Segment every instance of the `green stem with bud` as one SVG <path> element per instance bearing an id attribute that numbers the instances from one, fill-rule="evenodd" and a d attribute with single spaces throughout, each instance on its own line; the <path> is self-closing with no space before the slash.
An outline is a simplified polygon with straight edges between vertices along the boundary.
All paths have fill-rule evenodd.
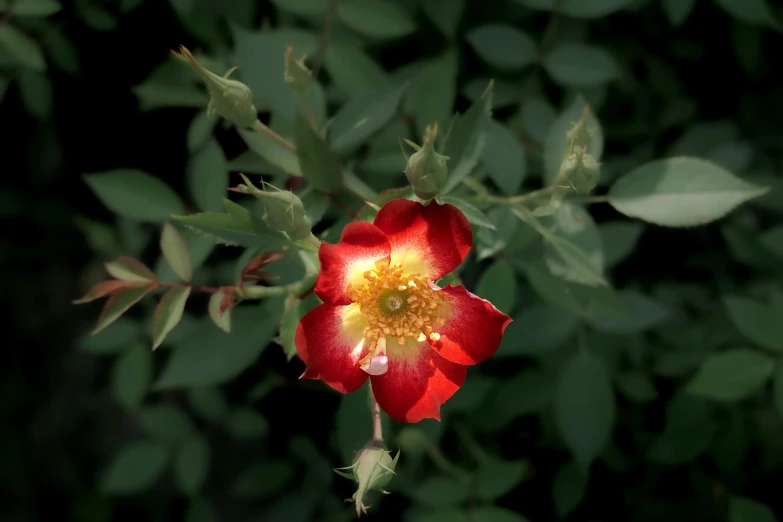
<path id="1" fill-rule="evenodd" d="M 375 397 L 370 386 L 370 406 L 372 419 L 373 433 L 373 439 L 377 441 L 383 441 L 383 436 L 381 412 L 380 407 Z"/>
<path id="2" fill-rule="evenodd" d="M 288 141 L 264 124 L 260 120 L 256 120 L 252 126 L 252 130 L 269 138 L 274 142 L 292 152 L 296 152 L 296 147 Z"/>

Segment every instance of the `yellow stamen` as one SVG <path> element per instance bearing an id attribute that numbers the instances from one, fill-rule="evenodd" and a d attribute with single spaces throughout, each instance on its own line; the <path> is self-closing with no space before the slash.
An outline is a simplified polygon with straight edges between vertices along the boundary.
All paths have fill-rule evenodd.
<path id="1" fill-rule="evenodd" d="M 347 296 L 360 307 L 360 311 L 367 319 L 368 329 L 364 332 L 365 344 L 369 352 L 363 360 L 365 364 L 374 357 L 388 353 L 389 360 L 414 356 L 413 350 L 417 343 L 425 342 L 428 338 L 438 340 L 441 336 L 432 330 L 444 323 L 444 304 L 451 299 L 447 294 L 431 289 L 427 280 L 417 273 L 405 274 L 400 263 L 393 266 L 384 266 L 384 261 L 378 261 L 372 270 L 363 272 L 364 284 L 355 279 L 346 289 Z M 386 341 L 386 336 L 393 337 L 397 342 L 388 345 Z"/>

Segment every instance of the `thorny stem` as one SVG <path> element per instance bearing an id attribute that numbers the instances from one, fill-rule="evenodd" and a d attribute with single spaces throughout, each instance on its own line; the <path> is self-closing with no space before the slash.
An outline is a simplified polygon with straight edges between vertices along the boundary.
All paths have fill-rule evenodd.
<path id="1" fill-rule="evenodd" d="M 253 125 L 252 129 L 256 132 L 265 136 L 266 136 L 276 143 L 280 145 L 288 150 L 292 152 L 296 152 L 295 146 L 282 137 L 259 120 L 257 120 Z"/>
<path id="2" fill-rule="evenodd" d="M 237 295 L 243 299 L 262 299 L 267 297 L 290 296 L 295 296 L 303 294 L 313 286 L 317 275 L 310 275 L 299 281 L 285 285 L 275 286 L 270 287 L 264 286 L 253 286 L 237 290 Z"/>
<path id="3" fill-rule="evenodd" d="M 370 404 L 372 420 L 373 430 L 373 439 L 377 441 L 383 441 L 382 422 L 380 406 L 375 398 L 374 394 L 370 386 Z"/>
<path id="4" fill-rule="evenodd" d="M 166 282 L 158 281 L 158 286 L 165 288 L 182 288 L 189 287 L 193 290 L 199 292 L 205 293 L 212 294 L 219 292 L 224 289 L 220 287 L 196 286 L 187 284 L 171 283 Z"/>

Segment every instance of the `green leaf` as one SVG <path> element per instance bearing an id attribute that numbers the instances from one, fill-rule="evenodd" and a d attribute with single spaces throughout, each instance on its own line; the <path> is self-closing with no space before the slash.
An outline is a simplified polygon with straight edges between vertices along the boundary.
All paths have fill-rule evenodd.
<path id="1" fill-rule="evenodd" d="M 783 225 L 779 225 L 765 231 L 761 236 L 760 239 L 762 245 L 782 259 L 783 259 Z"/>
<path id="2" fill-rule="evenodd" d="M 324 66 L 330 77 L 332 84 L 336 86 L 350 98 L 354 98 L 371 90 L 383 87 L 388 81 L 388 76 L 384 69 L 377 64 L 373 59 L 358 46 L 339 42 L 330 45 L 325 55 Z"/>
<path id="3" fill-rule="evenodd" d="M 598 330 L 612 333 L 623 334 L 633 333 L 651 329 L 666 321 L 671 316 L 671 312 L 668 308 L 654 300 L 636 291 L 630 290 L 624 290 L 617 293 L 621 304 L 618 314 L 610 316 L 593 318 L 590 322 L 593 327 Z"/>
<path id="4" fill-rule="evenodd" d="M 166 442 L 178 442 L 183 440 L 187 437 L 194 431 L 194 427 L 188 416 L 181 409 L 167 403 L 143 407 L 138 413 L 138 421 L 145 431 L 151 436 L 159 440 Z"/>
<path id="5" fill-rule="evenodd" d="M 0 0 L 0 12 L 6 12 L 10 9 L 10 13 L 15 16 L 23 16 L 44 17 L 52 15 L 60 11 L 63 8 L 57 0 Z"/>
<path id="6" fill-rule="evenodd" d="M 753 25 L 764 25 L 781 31 L 781 24 L 776 19 L 768 4 L 767 0 L 714 0 L 716 4 L 732 17 L 743 22 Z"/>
<path id="7" fill-rule="evenodd" d="M 256 106 L 268 108 L 276 114 L 287 119 L 293 119 L 298 105 L 296 96 L 284 81 L 284 59 L 285 41 L 273 33 L 267 32 L 251 32 L 234 25 L 232 29 L 233 37 L 235 43 L 233 60 L 239 67 L 238 71 L 241 75 L 241 79 L 253 92 L 257 101 Z"/>
<path id="8" fill-rule="evenodd" d="M 476 496 L 480 499 L 489 502 L 497 500 L 515 489 L 523 479 L 528 469 L 528 465 L 526 461 L 522 460 L 506 461 L 493 458 L 490 458 L 482 462 L 476 473 Z"/>
<path id="9" fill-rule="evenodd" d="M 294 297 L 289 297 L 286 300 L 280 325 L 280 335 L 274 340 L 282 347 L 288 361 L 298 354 L 295 343 L 295 336 L 297 327 L 303 315 L 301 308 L 301 299 Z"/>
<path id="10" fill-rule="evenodd" d="M 194 231 L 198 232 L 217 243 L 234 246 L 257 247 L 268 249 L 282 245 L 289 241 L 282 234 L 269 228 L 262 220 L 245 209 L 227 199 L 223 199 L 227 213 L 217 213 L 211 212 L 194 214 L 187 216 L 172 216 L 172 218 Z"/>
<path id="11" fill-rule="evenodd" d="M 267 460 L 239 473 L 231 487 L 232 496 L 240 498 L 266 497 L 283 491 L 294 476 L 295 470 L 291 462 L 283 460 Z"/>
<path id="12" fill-rule="evenodd" d="M 206 93 L 200 88 L 193 86 L 158 83 L 147 81 L 130 89 L 136 95 L 139 100 L 139 110 L 145 112 L 161 108 L 178 107 L 182 107 L 203 109 L 208 103 L 209 99 Z"/>
<path id="13" fill-rule="evenodd" d="M 654 400 L 658 397 L 658 393 L 652 380 L 647 374 L 639 371 L 621 373 L 617 377 L 617 385 L 622 394 L 632 401 L 642 404 L 648 403 Z"/>
<path id="14" fill-rule="evenodd" d="M 202 110 L 197 113 L 191 121 L 188 127 L 186 138 L 187 147 L 188 151 L 193 152 L 197 150 L 211 138 L 215 127 L 218 121 L 217 117 L 211 116 L 207 110 Z"/>
<path id="15" fill-rule="evenodd" d="M 225 397 L 219 388 L 202 386 L 203 387 L 193 387 L 188 390 L 188 398 L 189 404 L 195 413 L 207 421 L 214 422 L 219 422 L 228 412 L 228 403 Z"/>
<path id="16" fill-rule="evenodd" d="M 553 224 L 550 230 L 551 235 L 545 236 L 544 255 L 545 262 L 553 274 L 567 281 L 583 284 L 597 286 L 607 285 L 603 275 L 604 269 L 603 250 L 601 246 L 601 239 L 596 226 L 591 216 L 583 206 L 563 202 L 553 216 Z"/>
<path id="17" fill-rule="evenodd" d="M 476 27 L 467 34 L 466 39 L 483 61 L 499 69 L 510 70 L 518 70 L 534 63 L 538 57 L 537 43 L 527 34 L 512 26 L 503 24 L 489 24 Z"/>
<path id="18" fill-rule="evenodd" d="M 583 500 L 586 492 L 587 482 L 587 478 L 584 473 L 574 461 L 570 461 L 560 467 L 555 476 L 552 487 L 552 494 L 555 507 L 560 518 L 564 518 L 578 506 Z"/>
<path id="19" fill-rule="evenodd" d="M 466 0 L 423 0 L 420 4 L 424 12 L 430 20 L 446 37 L 451 38 L 455 36 L 465 9 Z"/>
<path id="20" fill-rule="evenodd" d="M 186 259 L 190 266 L 190 273 L 196 270 L 203 265 L 215 248 L 215 243 L 202 235 L 181 225 L 177 226 L 172 225 L 175 230 L 183 238 L 183 247 L 177 246 L 177 255 L 173 252 L 169 252 L 170 262 L 166 258 L 166 251 L 161 244 L 162 255 L 158 259 L 155 266 L 155 273 L 159 280 L 163 280 L 182 279 L 188 272 L 185 263 Z M 175 273 L 171 265 L 180 263 L 183 265 L 178 268 L 181 274 Z M 179 249 L 184 247 L 184 251 Z M 165 248 L 171 248 L 170 245 Z"/>
<path id="21" fill-rule="evenodd" d="M 437 58 L 428 62 L 415 79 L 407 93 L 404 105 L 404 111 L 415 119 L 417 135 L 422 137 L 426 127 L 434 122 L 446 122 L 452 113 L 457 94 L 458 54 L 453 51 L 448 51 Z M 485 84 L 480 87 L 483 90 Z M 446 128 L 440 131 L 445 132 Z M 395 152 L 399 152 L 398 148 Z"/>
<path id="22" fill-rule="evenodd" d="M 745 497 L 731 496 L 729 503 L 729 522 L 777 522 L 777 519 L 771 509 L 766 505 Z"/>
<path id="23" fill-rule="evenodd" d="M 519 194 L 525 177 L 527 164 L 525 151 L 518 138 L 511 133 L 508 128 L 492 120 L 488 128 L 487 142 L 483 155 L 483 162 L 491 179 L 501 190 L 505 194 L 510 196 Z"/>
<path id="24" fill-rule="evenodd" d="M 754 185 L 736 177 L 721 167 L 707 161 L 691 157 L 677 157 L 649 162 L 617 180 L 609 190 L 609 203 L 617 210 L 625 215 L 663 226 L 680 227 L 703 225 L 723 217 L 740 204 L 766 193 L 768 188 Z"/>
<path id="25" fill-rule="evenodd" d="M 230 307 L 220 311 L 221 304 L 226 294 L 222 291 L 213 293 L 208 304 L 208 313 L 210 318 L 217 327 L 227 333 L 231 333 L 231 322 L 232 310 Z"/>
<path id="26" fill-rule="evenodd" d="M 234 310 L 232 320 L 232 334 L 227 334 L 207 322 L 203 322 L 174 347 L 173 353 L 155 384 L 155 390 L 163 390 L 194 386 L 214 385 L 230 380 L 255 363 L 258 357 L 268 344 L 278 327 L 281 303 L 276 299 L 267 299 L 261 307 L 247 305 Z M 228 347 L 224 351 L 218 348 L 222 346 Z"/>
<path id="27" fill-rule="evenodd" d="M 42 50 L 37 42 L 27 35 L 12 25 L 5 23 L 0 28 L 0 48 L 3 48 L 18 64 L 36 71 L 45 71 L 47 67 Z"/>
<path id="28" fill-rule="evenodd" d="M 202 499 L 195 498 L 190 501 L 185 517 L 185 522 L 218 522 L 218 519 L 207 502 Z"/>
<path id="29" fill-rule="evenodd" d="M 666 425 L 662 434 L 654 440 L 650 456 L 651 460 L 670 465 L 677 465 L 691 462 L 708 448 L 717 428 L 716 424 L 712 418 L 712 411 L 708 402 L 685 394 L 681 394 L 674 397 L 666 406 Z"/>
<path id="30" fill-rule="evenodd" d="M 118 402 L 128 409 L 134 409 L 140 406 L 146 395 L 152 379 L 153 371 L 153 362 L 150 350 L 143 346 L 138 345 L 128 349 L 115 361 L 111 375 L 113 393 Z"/>
<path id="31" fill-rule="evenodd" d="M 328 8 L 328 0 L 272 0 L 273 4 L 280 9 L 302 16 L 317 16 L 325 14 Z"/>
<path id="32" fill-rule="evenodd" d="M 672 27 L 678 27 L 686 21 L 696 4 L 696 0 L 662 0 L 662 7 Z"/>
<path id="33" fill-rule="evenodd" d="M 624 9 L 632 4 L 635 0 L 592 0 L 588 3 L 583 0 L 514 0 L 516 2 L 532 9 L 536 9 L 552 11 L 556 11 L 570 17 L 587 19 L 604 17 L 614 12 Z"/>
<path id="34" fill-rule="evenodd" d="M 601 244 L 603 248 L 604 258 L 604 264 L 608 267 L 615 266 L 632 254 L 641 235 L 644 230 L 644 226 L 640 223 L 625 221 L 612 221 L 601 223 L 598 228 Z"/>
<path id="35" fill-rule="evenodd" d="M 108 326 L 155 288 L 154 285 L 145 285 L 125 289 L 114 294 L 105 302 L 104 307 L 99 317 L 95 328 L 91 333 L 92 335 L 96 334 Z"/>
<path id="36" fill-rule="evenodd" d="M 776 367 L 773 384 L 773 404 L 779 413 L 783 418 L 783 362 L 778 361 Z"/>
<path id="37" fill-rule="evenodd" d="M 466 217 L 471 224 L 477 226 L 492 230 L 496 230 L 495 226 L 489 218 L 479 209 L 461 199 L 447 196 L 441 199 L 442 203 L 449 203 L 457 207 Z"/>
<path id="38" fill-rule="evenodd" d="M 724 296 L 723 302 L 734 325 L 747 339 L 762 347 L 779 352 L 783 351 L 783 321 L 781 321 L 780 313 L 770 307 L 749 299 L 736 296 Z"/>
<path id="39" fill-rule="evenodd" d="M 591 45 L 576 43 L 561 43 L 552 49 L 543 59 L 543 66 L 554 81 L 565 87 L 592 87 L 603 84 L 617 78 L 620 72 L 617 64 L 611 54 L 601 48 Z"/>
<path id="40" fill-rule="evenodd" d="M 374 39 L 382 39 L 399 38 L 407 35 L 414 31 L 416 27 L 414 22 L 403 9 L 394 2 L 379 0 L 342 0 L 337 6 L 337 18 L 345 25 L 358 33 Z"/>
<path id="41" fill-rule="evenodd" d="M 583 350 L 568 361 L 562 370 L 558 379 L 554 406 L 555 422 L 562 438 L 582 470 L 587 470 L 609 440 L 615 423 L 615 401 L 610 381 L 600 360 Z"/>
<path id="42" fill-rule="evenodd" d="M 538 143 L 542 143 L 546 140 L 548 132 L 557 119 L 557 115 L 553 107 L 545 98 L 534 96 L 526 97 L 521 106 L 521 125 L 524 131 L 527 135 Z M 562 148 L 565 149 L 566 143 L 564 138 Z M 562 157 L 563 150 L 559 153 Z"/>
<path id="43" fill-rule="evenodd" d="M 124 317 L 120 317 L 108 328 L 93 336 L 85 336 L 81 341 L 79 345 L 79 349 L 84 352 L 96 355 L 104 355 L 113 354 L 127 347 L 135 340 L 139 337 L 142 331 L 141 325 L 137 321 Z"/>
<path id="44" fill-rule="evenodd" d="M 144 283 L 153 282 L 157 280 L 155 275 L 146 265 L 135 259 L 126 256 L 122 256 L 109 262 L 105 263 L 105 269 L 114 278 L 120 280 L 138 283 Z"/>
<path id="45" fill-rule="evenodd" d="M 46 119 L 50 117 L 53 101 L 53 92 L 51 83 L 48 76 L 42 72 L 29 69 L 24 69 L 19 72 L 17 79 L 20 96 L 25 106 L 29 113 L 39 119 Z"/>
<path id="46" fill-rule="evenodd" d="M 388 123 L 395 116 L 399 103 L 410 84 L 405 84 L 386 87 L 368 92 L 346 103 L 336 114 L 331 125 L 329 136 L 332 147 L 337 153 L 341 154 L 351 151 L 363 143 Z"/>
<path id="47" fill-rule="evenodd" d="M 297 154 L 302 173 L 314 188 L 329 193 L 333 193 L 339 190 L 343 181 L 343 173 L 337 157 L 326 142 L 310 125 L 305 117 L 300 112 L 295 119 L 295 137 L 297 149 Z"/>
<path id="48" fill-rule="evenodd" d="M 468 498 L 469 490 L 469 485 L 466 481 L 450 475 L 443 474 L 439 474 L 430 477 L 418 484 L 412 491 L 412 497 L 419 503 L 426 506 L 434 508 L 444 508 L 457 506 Z"/>
<path id="49" fill-rule="evenodd" d="M 226 420 L 226 428 L 235 438 L 246 440 L 258 438 L 265 436 L 269 430 L 269 423 L 260 413 L 249 407 L 240 407 L 229 414 Z"/>
<path id="50" fill-rule="evenodd" d="M 508 262 L 499 260 L 495 262 L 485 269 L 478 281 L 475 291 L 477 295 L 489 301 L 500 310 L 507 314 L 511 314 L 517 301 L 517 284 L 515 274 L 513 270 Z"/>
<path id="51" fill-rule="evenodd" d="M 186 171 L 186 183 L 190 195 L 198 208 L 203 211 L 219 211 L 223 209 L 222 199 L 226 197 L 229 180 L 229 176 L 226 160 L 222 149 L 215 139 L 211 139 L 197 152 L 189 159 Z"/>
<path id="52" fill-rule="evenodd" d="M 133 442 L 126 446 L 115 456 L 101 477 L 99 488 L 103 493 L 115 495 L 127 495 L 141 492 L 149 488 L 162 474 L 165 469 L 170 457 L 169 448 L 159 443 L 148 441 Z"/>
<path id="53" fill-rule="evenodd" d="M 542 354 L 560 346 L 573 334 L 579 323 L 575 315 L 561 310 L 549 304 L 535 304 L 524 309 L 514 317 L 514 321 L 508 326 L 501 341 L 496 357 L 511 356 L 525 356 Z"/>
<path id="54" fill-rule="evenodd" d="M 237 131 L 248 146 L 252 151 L 268 162 L 282 169 L 285 173 L 296 176 L 302 176 L 302 174 L 296 152 L 292 151 L 266 136 L 257 132 L 245 129 L 237 129 Z"/>
<path id="55" fill-rule="evenodd" d="M 99 173 L 87 174 L 83 176 L 84 180 L 106 207 L 121 216 L 138 221 L 157 222 L 166 220 L 173 214 L 181 212 L 184 206 L 178 195 L 167 185 L 159 179 L 139 170 L 133 169 L 116 169 Z"/>
<path id="56" fill-rule="evenodd" d="M 582 96 L 578 95 L 572 104 L 562 112 L 548 130 L 544 146 L 544 182 L 548 185 L 553 184 L 557 176 L 569 142 L 567 134 L 580 119 L 583 113 L 586 103 Z M 604 147 L 604 134 L 599 122 L 591 110 L 587 120 L 587 130 L 594 130 L 588 151 L 597 161 L 601 160 Z"/>
<path id="57" fill-rule="evenodd" d="M 477 164 L 486 144 L 489 124 L 491 120 L 492 94 L 493 85 L 491 81 L 481 98 L 472 104 L 470 108 L 462 115 L 456 114 L 452 121 L 443 153 L 449 158 L 447 162 L 450 170 L 448 179 L 442 191 L 444 195 L 456 188 L 470 173 Z"/>
<path id="58" fill-rule="evenodd" d="M 193 269 L 188 245 L 183 236 L 174 226 L 167 222 L 163 226 L 160 243 L 162 254 L 168 264 L 174 273 L 181 279 L 186 282 L 191 281 L 193 274 Z"/>
<path id="59" fill-rule="evenodd" d="M 705 359 L 687 386 L 688 393 L 700 397 L 722 401 L 736 401 L 746 398 L 760 389 L 773 374 L 775 365 L 774 359 L 762 353 L 743 348 L 736 348 L 712 355 Z"/>
<path id="60" fill-rule="evenodd" d="M 187 440 L 179 450 L 176 456 L 173 468 L 174 480 L 179 490 L 184 494 L 189 496 L 193 496 L 201 490 L 208 475 L 210 466 L 211 452 L 207 439 L 203 436 L 199 434 Z"/>
<path id="61" fill-rule="evenodd" d="M 191 293 L 191 287 L 182 287 L 178 288 L 172 288 L 165 293 L 156 308 L 153 319 L 153 351 L 161 345 L 165 338 L 176 326 L 182 318 L 186 302 Z"/>

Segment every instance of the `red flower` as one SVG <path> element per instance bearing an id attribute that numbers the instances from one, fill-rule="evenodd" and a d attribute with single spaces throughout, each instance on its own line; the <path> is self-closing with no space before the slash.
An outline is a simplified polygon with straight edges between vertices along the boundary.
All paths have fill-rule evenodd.
<path id="1" fill-rule="evenodd" d="M 307 368 L 301 378 L 320 379 L 342 393 L 358 390 L 369 376 L 377 402 L 393 419 L 403 422 L 417 422 L 424 418 L 439 418 L 440 406 L 456 392 L 465 380 L 467 366 L 479 363 L 496 353 L 504 329 L 512 320 L 489 302 L 470 293 L 462 286 L 437 287 L 433 282 L 458 267 L 472 246 L 472 232 L 466 217 L 454 206 L 431 203 L 426 206 L 409 200 L 393 200 L 380 209 L 373 223 L 357 222 L 346 225 L 338 245 L 323 243 L 320 248 L 321 270 L 314 291 L 324 303 L 306 314 L 297 327 L 295 345 Z"/>

